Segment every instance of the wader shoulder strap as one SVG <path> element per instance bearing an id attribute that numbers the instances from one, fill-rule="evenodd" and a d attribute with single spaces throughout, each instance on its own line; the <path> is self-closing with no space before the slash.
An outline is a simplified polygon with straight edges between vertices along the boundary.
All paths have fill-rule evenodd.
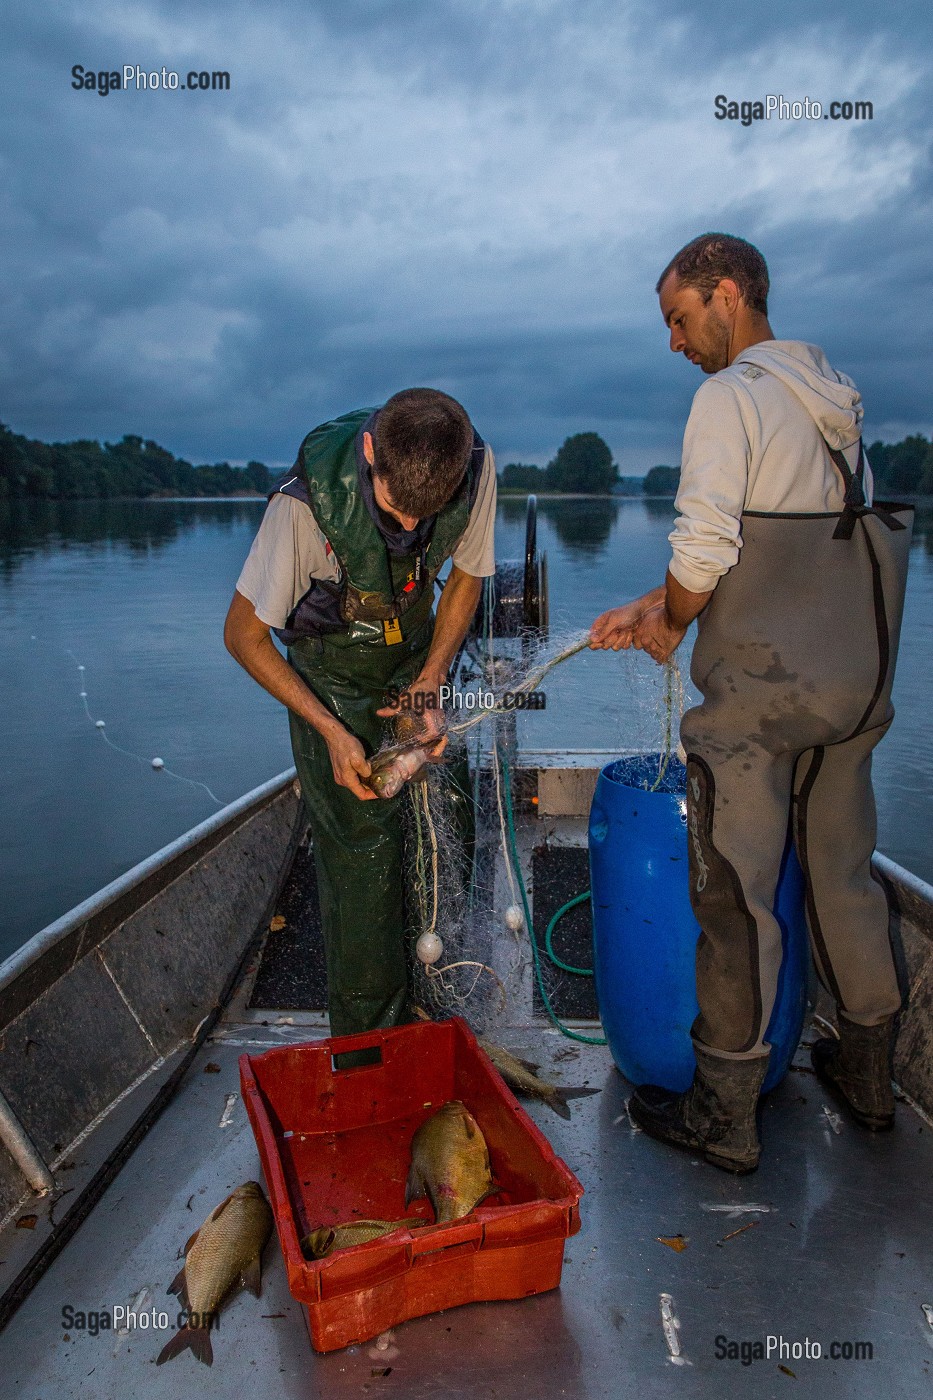
<path id="1" fill-rule="evenodd" d="M 824 437 L 824 442 L 831 459 L 841 475 L 845 486 L 844 508 L 833 535 L 833 539 L 851 539 L 857 519 L 865 515 L 876 515 L 890 530 L 901 530 L 905 528 L 904 523 L 882 507 L 867 504 L 864 488 L 864 454 L 862 440 L 859 438 L 859 449 L 856 470 L 852 471 L 843 452 L 830 446 Z"/>

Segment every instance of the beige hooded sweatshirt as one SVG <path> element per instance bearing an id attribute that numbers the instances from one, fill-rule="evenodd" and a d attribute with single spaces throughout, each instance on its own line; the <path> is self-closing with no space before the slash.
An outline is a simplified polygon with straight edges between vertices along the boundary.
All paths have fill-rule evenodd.
<path id="1" fill-rule="evenodd" d="M 708 592 L 738 560 L 741 547 L 741 515 L 746 509 L 771 513 L 836 511 L 842 509 L 844 484 L 822 441 L 843 451 L 853 471 L 856 467 L 863 414 L 861 396 L 849 377 L 833 369 L 820 348 L 799 341 L 763 341 L 742 352 L 731 365 L 709 378 L 696 393 L 685 431 L 680 485 L 676 500 L 678 517 L 670 539 L 673 551 L 671 574 L 691 592 Z M 865 500 L 872 501 L 872 480 L 866 457 Z"/>

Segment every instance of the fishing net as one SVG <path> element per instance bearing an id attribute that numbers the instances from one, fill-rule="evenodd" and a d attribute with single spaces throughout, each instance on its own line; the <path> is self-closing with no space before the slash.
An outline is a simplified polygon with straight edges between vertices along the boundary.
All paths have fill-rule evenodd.
<path id="1" fill-rule="evenodd" d="M 463 684 L 445 710 L 449 740 L 444 762 L 426 765 L 418 779 L 408 783 L 405 803 L 407 884 L 415 1002 L 432 1018 L 461 1014 L 478 1035 L 494 1035 L 496 1027 L 514 1022 L 519 1009 L 530 1007 L 534 957 L 516 852 L 524 839 L 526 861 L 532 847 L 515 826 L 517 730 L 521 715 L 547 676 L 582 653 L 592 658 L 586 633 L 569 632 L 537 645 L 527 639 L 494 641 L 485 629 L 468 644 L 459 675 Z M 613 700 L 627 736 L 618 751 L 638 750 L 656 756 L 646 766 L 645 787 L 661 787 L 677 754 L 679 727 L 686 692 L 676 659 L 659 668 L 642 653 L 619 654 Z M 549 998 L 560 974 L 542 957 L 537 970 L 540 990 Z M 475 840 L 468 840 L 464 816 L 471 805 L 475 816 Z"/>

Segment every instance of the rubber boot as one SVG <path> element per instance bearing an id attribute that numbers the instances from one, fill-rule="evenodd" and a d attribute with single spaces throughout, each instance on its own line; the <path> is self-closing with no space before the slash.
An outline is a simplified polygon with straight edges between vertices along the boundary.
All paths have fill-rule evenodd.
<path id="1" fill-rule="evenodd" d="M 629 1115 L 637 1125 L 654 1138 L 701 1154 L 705 1160 L 722 1169 L 737 1174 L 747 1174 L 757 1169 L 761 1148 L 757 1130 L 756 1109 L 769 1058 L 768 1054 L 744 1060 L 726 1058 L 712 1054 L 695 1044 L 697 1067 L 692 1085 L 685 1093 L 677 1094 L 655 1085 L 643 1085 L 636 1090 L 629 1103 Z"/>
<path id="2" fill-rule="evenodd" d="M 864 1026 L 848 1020 L 840 1014 L 838 1018 L 839 1039 L 825 1037 L 816 1041 L 811 1048 L 811 1061 L 816 1074 L 845 1106 L 857 1125 L 874 1132 L 891 1130 L 894 1124 L 895 1105 L 891 1079 L 895 1024 L 893 1016 L 874 1026 Z"/>

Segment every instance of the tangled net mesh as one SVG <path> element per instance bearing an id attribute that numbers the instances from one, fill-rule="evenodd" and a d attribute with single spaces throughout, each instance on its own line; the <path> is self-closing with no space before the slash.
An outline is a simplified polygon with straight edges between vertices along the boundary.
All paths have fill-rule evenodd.
<path id="1" fill-rule="evenodd" d="M 530 1006 L 533 959 L 511 844 L 508 815 L 516 747 L 515 696 L 530 696 L 552 670 L 587 648 L 587 634 L 577 630 L 536 645 L 524 641 L 509 654 L 500 640 L 494 654 L 491 638 L 473 639 L 462 675 L 483 692 L 484 701 L 470 706 L 462 689 L 458 704 L 445 712 L 450 739 L 444 762 L 427 765 L 424 777 L 408 784 L 404 802 L 406 881 L 413 973 L 413 999 L 432 1019 L 461 1014 L 478 1035 L 489 1035 L 498 1024 L 507 1024 L 517 1006 Z M 621 656 L 614 702 L 624 719 L 627 732 L 620 749 L 659 753 L 658 770 L 644 785 L 660 787 L 678 745 L 679 722 L 685 703 L 685 686 L 675 658 L 660 668 L 639 652 Z M 544 957 L 540 969 L 544 993 L 551 996 L 561 976 Z M 473 847 L 463 835 L 470 805 L 476 817 Z M 429 935 L 427 951 L 437 959 L 423 962 L 414 951 L 423 935 Z M 431 935 L 440 940 L 441 949 L 430 945 Z"/>

